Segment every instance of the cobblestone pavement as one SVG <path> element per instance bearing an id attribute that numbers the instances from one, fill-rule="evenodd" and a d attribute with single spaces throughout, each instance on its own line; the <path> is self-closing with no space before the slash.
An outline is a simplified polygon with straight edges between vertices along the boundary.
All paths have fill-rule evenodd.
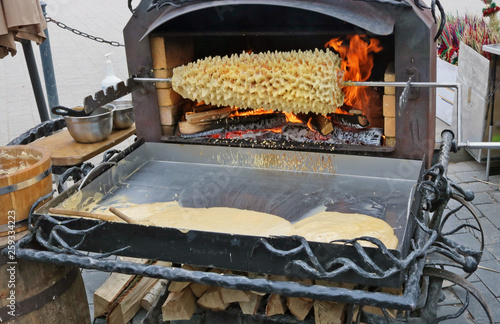
<path id="1" fill-rule="evenodd" d="M 49 30 L 60 104 L 69 107 L 81 105 L 84 97 L 100 90 L 100 82 L 105 75 L 104 54 L 112 52 L 116 75 L 122 79 L 127 78 L 127 72 L 124 47 L 117 48 L 91 41 L 49 23 Z M 485 253 L 479 270 L 468 279 L 482 292 L 490 306 L 496 321 L 500 323 L 500 233 L 500 207 L 499 176 L 490 177 L 489 184 L 485 182 L 485 166 L 470 159 L 466 154 L 462 154 L 461 162 L 450 163 L 449 177 L 465 189 L 473 190 L 477 196 L 474 202 L 480 221 L 485 233 Z M 19 44 L 17 56 L 0 59 L 0 145 L 3 145 L 40 122 L 21 46 Z M 58 0 L 45 0 L 48 4 L 47 12 L 49 16 L 87 33 L 123 43 L 122 31 L 130 16 L 124 0 L 92 0 L 80 1 Z M 483 4 L 481 0 L 441 0 L 447 12 L 469 12 L 480 14 Z M 83 271 L 92 314 L 93 291 L 99 287 L 109 274 L 96 271 Z M 442 315 L 456 309 L 456 304 L 464 297 L 463 290 L 453 287 L 446 291 L 446 298 L 439 310 Z M 485 323 L 485 318 L 477 303 L 472 301 L 467 314 L 462 315 L 459 319 L 449 320 L 448 323 Z M 462 211 L 450 220 L 455 223 L 461 221 L 472 222 L 472 214 Z M 457 233 L 459 240 L 478 244 L 477 238 L 464 231 Z M 37 47 L 35 52 L 40 70 L 41 65 Z"/>
<path id="2" fill-rule="evenodd" d="M 496 323 L 500 323 L 500 261 L 500 223 L 499 219 L 500 213 L 500 196 L 499 187 L 500 175 L 491 176 L 486 183 L 485 165 L 474 161 L 469 160 L 449 164 L 448 177 L 464 189 L 471 190 L 475 193 L 474 206 L 484 232 L 484 238 L 485 248 L 480 267 L 468 280 L 480 291 L 489 305 Z M 452 323 L 470 323 L 473 318 L 473 323 L 487 323 L 485 315 L 476 301 L 472 301 L 469 309 L 470 315 L 467 321 L 466 316 L 461 316 L 461 322 L 457 319 L 448 321 Z M 467 231 L 461 231 L 454 236 L 454 240 L 463 244 L 478 248 L 479 240 Z M 463 209 L 450 219 L 450 223 L 456 224 L 460 221 L 476 225 L 471 213 Z M 464 299 L 463 289 L 453 287 L 445 304 L 452 304 L 456 298 Z M 449 203 L 450 208 L 456 208 L 458 204 Z M 462 152 L 461 156 L 466 156 L 466 153 Z M 443 310 L 449 307 L 445 306 Z"/>

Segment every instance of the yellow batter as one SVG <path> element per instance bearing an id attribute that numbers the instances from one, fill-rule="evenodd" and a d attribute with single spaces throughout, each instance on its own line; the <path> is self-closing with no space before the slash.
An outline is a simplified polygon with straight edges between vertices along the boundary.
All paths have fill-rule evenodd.
<path id="1" fill-rule="evenodd" d="M 170 202 L 135 205 L 128 207 L 119 208 L 124 214 L 132 218 L 140 224 L 191 230 L 258 236 L 299 235 L 305 237 L 308 241 L 325 242 L 341 239 L 352 239 L 363 236 L 375 237 L 382 241 L 388 248 L 393 249 L 397 247 L 398 241 L 391 226 L 384 221 L 374 217 L 358 214 L 347 214 L 335 212 L 322 212 L 293 224 L 283 218 L 273 215 L 254 211 L 223 207 L 203 208 L 192 208 L 182 207 L 176 201 Z M 92 212 L 111 214 L 106 208 L 102 207 Z M 359 243 L 366 246 L 374 246 L 368 242 L 360 241 Z"/>
<path id="2" fill-rule="evenodd" d="M 327 212 L 325 211 L 309 217 L 294 224 L 290 234 L 304 236 L 308 241 L 327 242 L 335 240 L 348 239 L 352 239 L 363 236 L 367 236 L 376 238 L 384 242 L 387 248 L 393 249 L 397 247 L 398 241 L 391 226 L 384 221 L 374 217 L 360 214 L 347 214 L 336 212 Z M 367 242 L 360 241 L 360 245 L 373 246 Z"/>
<path id="3" fill-rule="evenodd" d="M 223 207 L 203 208 L 192 208 L 182 207 L 176 202 L 144 204 L 118 209 L 141 224 L 192 230 L 259 236 L 282 235 L 286 235 L 291 226 L 290 222 L 280 217 L 264 213 L 254 211 Z"/>

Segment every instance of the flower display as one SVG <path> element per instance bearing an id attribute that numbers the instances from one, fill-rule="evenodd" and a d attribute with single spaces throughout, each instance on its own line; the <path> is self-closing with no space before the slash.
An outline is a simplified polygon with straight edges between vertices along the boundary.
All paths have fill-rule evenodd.
<path id="1" fill-rule="evenodd" d="M 451 15 L 447 15 L 447 21 L 443 32 L 438 41 L 438 54 L 440 58 L 452 64 L 457 65 L 458 63 L 459 50 L 460 42 L 462 42 L 475 50 L 482 55 L 489 59 L 491 58 L 490 54 L 482 51 L 482 45 L 496 44 L 500 43 L 500 36 L 497 30 L 493 28 L 481 17 L 466 15 L 462 17 Z M 482 0 L 485 2 L 491 2 L 491 0 Z M 497 8 L 495 4 L 491 3 Z"/>

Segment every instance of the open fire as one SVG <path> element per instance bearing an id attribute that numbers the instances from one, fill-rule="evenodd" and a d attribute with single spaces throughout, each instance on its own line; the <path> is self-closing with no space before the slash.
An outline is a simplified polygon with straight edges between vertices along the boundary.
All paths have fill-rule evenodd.
<path id="1" fill-rule="evenodd" d="M 325 115 L 313 113 L 295 113 L 274 111 L 265 108 L 257 109 L 247 109 L 236 107 L 219 107 L 207 105 L 203 102 L 196 103 L 186 112 L 179 124 L 179 135 L 186 138 L 247 139 L 258 140 L 306 142 L 337 144 L 372 145 L 382 145 L 383 129 L 371 124 L 372 119 L 381 118 L 381 96 L 376 90 L 366 87 L 342 87 L 345 96 L 344 103 L 341 107 L 331 107 L 335 112 Z M 325 47 L 334 49 L 342 59 L 341 68 L 343 72 L 343 79 L 347 81 L 365 81 L 369 79 L 374 65 L 373 54 L 379 52 L 383 49 L 377 39 L 356 35 L 333 39 L 326 43 Z"/>

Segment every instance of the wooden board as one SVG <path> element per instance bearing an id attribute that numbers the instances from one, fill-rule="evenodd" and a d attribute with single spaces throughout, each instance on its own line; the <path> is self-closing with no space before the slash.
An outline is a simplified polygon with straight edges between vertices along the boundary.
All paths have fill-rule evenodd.
<path id="1" fill-rule="evenodd" d="M 50 151 L 52 159 L 52 164 L 55 166 L 71 166 L 78 165 L 111 148 L 134 134 L 135 134 L 135 124 L 128 129 L 113 131 L 108 138 L 98 143 L 84 144 L 76 142 L 69 133 L 67 129 L 65 129 L 48 137 L 42 138 L 28 145 L 34 145 L 48 149 Z"/>

